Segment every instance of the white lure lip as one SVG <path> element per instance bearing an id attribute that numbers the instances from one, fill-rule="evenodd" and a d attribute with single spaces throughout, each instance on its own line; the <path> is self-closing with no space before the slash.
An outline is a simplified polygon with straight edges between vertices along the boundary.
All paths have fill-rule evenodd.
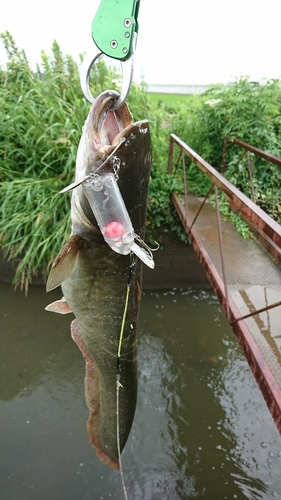
<path id="1" fill-rule="evenodd" d="M 154 269 L 155 265 L 153 258 L 146 250 L 135 243 L 134 243 L 131 248 L 131 251 L 138 257 L 139 257 L 142 262 L 147 265 L 150 269 Z"/>

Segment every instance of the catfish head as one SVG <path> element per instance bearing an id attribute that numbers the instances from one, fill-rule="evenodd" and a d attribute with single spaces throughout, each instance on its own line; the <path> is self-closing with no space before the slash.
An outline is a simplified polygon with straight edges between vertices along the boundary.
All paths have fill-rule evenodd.
<path id="1" fill-rule="evenodd" d="M 130 177 L 137 174 L 134 168 L 135 161 L 134 152 L 139 150 L 139 137 L 149 133 L 147 120 L 134 122 L 128 107 L 125 103 L 116 110 L 111 109 L 118 97 L 118 93 L 111 91 L 102 93 L 94 102 L 83 127 L 83 133 L 78 147 L 74 185 L 84 180 L 90 174 L 110 172 L 114 172 L 120 175 L 119 186 L 126 204 L 125 193 L 131 182 Z M 91 225 L 91 230 L 96 233 L 100 232 L 81 185 L 73 190 L 71 215 L 73 232 L 80 232 L 84 229 L 89 229 L 89 221 Z M 151 147 L 143 149 L 147 152 L 145 158 L 140 158 L 140 162 L 144 161 L 150 168 L 151 160 Z"/>

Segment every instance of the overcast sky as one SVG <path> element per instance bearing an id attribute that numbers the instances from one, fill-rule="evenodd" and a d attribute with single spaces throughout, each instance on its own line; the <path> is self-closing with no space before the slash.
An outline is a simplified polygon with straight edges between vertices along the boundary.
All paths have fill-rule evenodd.
<path id="1" fill-rule="evenodd" d="M 185 0 L 140 0 L 139 23 L 139 33 L 135 59 L 135 80 L 142 75 L 147 83 L 196 84 L 204 84 L 228 81 L 234 77 L 249 75 L 252 79 L 277 78 L 281 76 L 281 38 L 280 34 L 281 0 L 195 0 L 191 1 Z M 20 48 L 24 49 L 31 64 L 40 63 L 40 50 L 50 52 L 52 41 L 56 39 L 64 52 L 73 55 L 78 61 L 78 53 L 84 53 L 91 45 L 91 24 L 99 4 L 99 0 L 81 0 L 77 2 L 62 0 L 49 0 L 44 3 L 33 0 L 3 0 L 0 15 L 0 31 L 9 30 Z M 0 51 L 0 65 L 5 61 L 3 47 Z"/>

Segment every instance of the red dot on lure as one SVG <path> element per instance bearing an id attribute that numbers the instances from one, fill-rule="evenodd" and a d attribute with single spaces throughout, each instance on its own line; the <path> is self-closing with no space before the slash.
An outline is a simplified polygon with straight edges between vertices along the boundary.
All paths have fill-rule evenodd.
<path id="1" fill-rule="evenodd" d="M 120 236 L 125 233 L 123 225 L 121 223 L 114 221 L 112 222 L 111 222 L 106 226 L 105 233 L 108 238 L 114 238 Z"/>

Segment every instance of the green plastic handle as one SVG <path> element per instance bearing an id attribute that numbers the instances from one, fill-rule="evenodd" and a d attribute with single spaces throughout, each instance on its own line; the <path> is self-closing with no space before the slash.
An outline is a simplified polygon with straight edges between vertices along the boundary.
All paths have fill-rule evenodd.
<path id="1" fill-rule="evenodd" d="M 92 24 L 92 37 L 95 43 L 102 53 L 108 56 L 122 61 L 127 59 L 131 56 L 133 49 L 134 33 L 138 33 L 138 24 L 137 19 L 139 8 L 139 4 L 140 0 L 101 0 L 98 10 Z"/>

